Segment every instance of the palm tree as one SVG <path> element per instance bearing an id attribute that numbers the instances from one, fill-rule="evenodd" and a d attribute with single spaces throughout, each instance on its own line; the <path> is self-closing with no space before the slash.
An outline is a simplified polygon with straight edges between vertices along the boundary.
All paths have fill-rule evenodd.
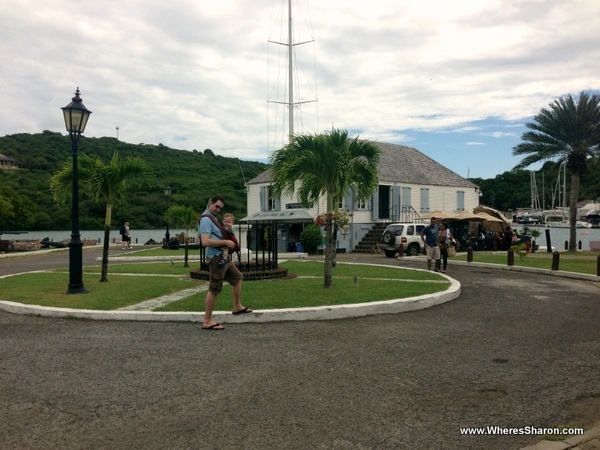
<path id="1" fill-rule="evenodd" d="M 110 232 L 112 219 L 112 208 L 120 202 L 125 196 L 127 184 L 132 178 L 139 177 L 150 186 L 153 184 L 153 178 L 150 174 L 150 170 L 146 161 L 139 157 L 119 158 L 118 152 L 114 152 L 111 161 L 107 164 L 99 158 L 94 158 L 83 154 L 79 160 L 79 176 L 84 190 L 96 200 L 101 200 L 105 202 L 106 208 L 104 230 L 104 241 L 101 277 L 100 282 L 108 281 L 107 276 Z M 62 204 L 71 196 L 72 176 L 72 166 L 69 161 L 50 179 L 50 185 L 55 201 Z"/>
<path id="2" fill-rule="evenodd" d="M 274 189 L 279 192 L 293 194 L 297 189 L 297 196 L 303 206 L 309 207 L 315 204 L 321 196 L 326 195 L 326 215 L 325 232 L 326 236 L 324 278 L 324 287 L 330 287 L 332 283 L 332 268 L 336 252 L 333 236 L 333 222 L 338 210 L 339 204 L 350 189 L 355 189 L 357 200 L 367 199 L 374 192 L 378 185 L 377 168 L 379 157 L 379 150 L 372 142 L 349 139 L 347 130 L 333 129 L 325 134 L 302 134 L 294 136 L 289 144 L 274 153 L 271 158 L 272 165 L 271 169 Z"/>
<path id="3" fill-rule="evenodd" d="M 588 158 L 600 156 L 600 95 L 590 95 L 582 91 L 576 101 L 570 94 L 555 101 L 550 104 L 550 109 L 543 109 L 534 117 L 534 121 L 526 124 L 531 131 L 525 132 L 522 136 L 523 143 L 516 146 L 513 150 L 513 155 L 528 155 L 515 168 L 524 168 L 538 161 L 549 160 L 566 161 L 566 167 L 571 177 L 570 188 L 570 230 L 569 251 L 576 251 L 576 233 L 577 207 L 580 179 L 586 169 Z"/>
<path id="4" fill-rule="evenodd" d="M 184 267 L 189 267 L 188 260 L 188 248 L 189 250 L 188 242 L 189 230 L 197 227 L 199 214 L 190 206 L 174 205 L 167 210 L 166 214 L 167 220 L 172 222 L 175 226 L 185 228 L 185 250 Z"/>

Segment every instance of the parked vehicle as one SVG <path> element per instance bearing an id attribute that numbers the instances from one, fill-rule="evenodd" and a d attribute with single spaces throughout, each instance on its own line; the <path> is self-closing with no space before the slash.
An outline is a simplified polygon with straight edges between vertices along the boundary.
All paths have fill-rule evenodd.
<path id="1" fill-rule="evenodd" d="M 387 226 L 382 235 L 378 248 L 388 257 L 394 257 L 399 251 L 402 244 L 404 253 L 409 256 L 415 256 L 424 252 L 424 247 L 420 235 L 426 225 L 422 223 L 394 223 Z"/>

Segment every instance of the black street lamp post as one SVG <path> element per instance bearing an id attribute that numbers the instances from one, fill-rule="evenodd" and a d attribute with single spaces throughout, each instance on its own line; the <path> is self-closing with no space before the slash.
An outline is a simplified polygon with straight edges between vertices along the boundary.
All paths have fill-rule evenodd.
<path id="1" fill-rule="evenodd" d="M 166 226 L 165 241 L 165 248 L 169 250 L 170 237 L 169 228 L 168 217 L 165 217 Z M 169 205 L 171 193 L 171 187 L 167 184 L 163 189 L 163 193 L 166 199 L 167 203 L 167 210 L 169 209 Z"/>
<path id="2" fill-rule="evenodd" d="M 78 174 L 78 164 L 77 162 L 79 138 L 84 131 L 89 117 L 91 113 L 83 104 L 80 94 L 78 87 L 74 96 L 72 102 L 65 107 L 61 108 L 63 111 L 66 128 L 71 139 L 72 147 L 73 174 L 72 183 L 72 230 L 71 239 L 68 245 L 69 249 L 69 282 L 67 294 L 87 293 L 83 283 L 83 263 L 82 250 L 83 244 L 80 237 L 79 222 Z"/>

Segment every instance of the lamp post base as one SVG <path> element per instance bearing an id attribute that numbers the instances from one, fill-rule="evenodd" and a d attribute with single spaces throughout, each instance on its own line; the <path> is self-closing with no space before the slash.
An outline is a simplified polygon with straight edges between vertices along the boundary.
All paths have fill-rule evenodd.
<path id="1" fill-rule="evenodd" d="M 165 240 L 165 244 L 164 248 L 169 249 L 170 238 L 170 234 L 168 224 L 166 227 Z"/>
<path id="2" fill-rule="evenodd" d="M 88 293 L 88 292 L 87 288 L 86 290 L 83 284 L 78 284 L 80 285 L 69 285 L 66 294 L 81 294 Z"/>
<path id="3" fill-rule="evenodd" d="M 80 239 L 79 235 L 74 236 L 72 235 L 71 241 L 69 243 L 69 282 L 66 294 L 79 294 L 89 292 L 84 288 L 83 279 L 83 261 L 82 250 L 83 244 Z"/>

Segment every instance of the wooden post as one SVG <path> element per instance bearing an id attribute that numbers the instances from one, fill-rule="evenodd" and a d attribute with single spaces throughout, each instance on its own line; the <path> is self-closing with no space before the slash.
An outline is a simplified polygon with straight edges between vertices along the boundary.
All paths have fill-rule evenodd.
<path id="1" fill-rule="evenodd" d="M 551 253 L 552 251 L 551 241 L 550 236 L 550 231 L 551 230 L 547 229 L 545 231 L 547 250 L 547 252 Z"/>
<path id="2" fill-rule="evenodd" d="M 559 270 L 559 267 L 560 255 L 558 251 L 554 251 L 556 252 L 553 252 L 552 265 L 551 270 Z"/>

